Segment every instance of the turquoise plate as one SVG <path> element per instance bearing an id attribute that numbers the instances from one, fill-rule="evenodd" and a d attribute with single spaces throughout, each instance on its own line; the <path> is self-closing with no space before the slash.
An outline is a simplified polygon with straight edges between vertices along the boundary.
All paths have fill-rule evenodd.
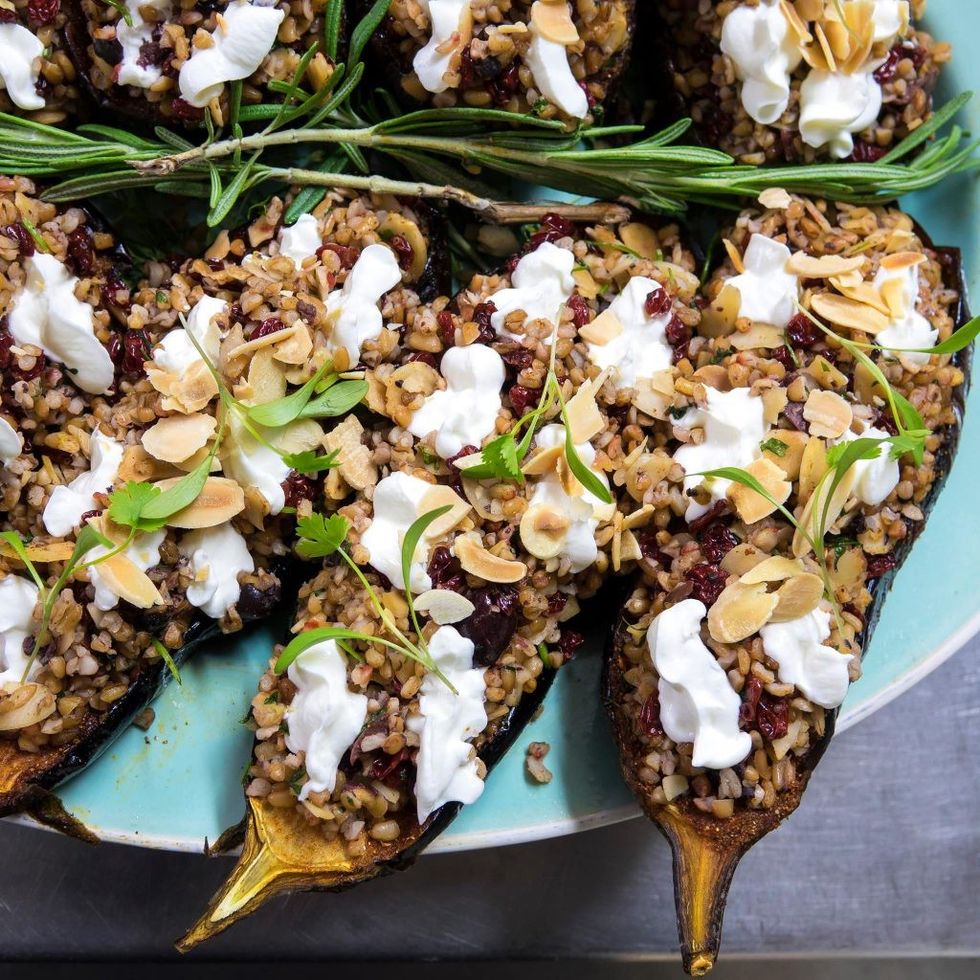
<path id="1" fill-rule="evenodd" d="M 104 840 L 165 849 L 196 851 L 242 817 L 243 805 L 239 775 L 250 753 L 251 734 L 241 723 L 274 638 L 271 629 L 237 640 L 217 641 L 183 669 L 183 686 L 171 685 L 155 704 L 156 720 L 147 733 L 132 727 L 86 772 L 68 784 L 61 795 L 67 807 Z M 430 850 L 439 851 L 489 847 L 561 835 L 633 817 L 638 812 L 620 778 L 615 752 L 598 698 L 599 641 L 561 672 L 544 710 L 494 772 L 480 801 L 467 809 Z M 973 498 L 980 483 L 980 386 L 973 387 L 960 450 L 947 485 L 888 598 L 864 664 L 864 677 L 851 688 L 838 727 L 848 728 L 912 686 L 951 655 L 980 628 L 976 583 L 980 578 L 980 509 L 957 506 L 957 501 Z M 969 284 L 975 289 L 980 268 L 974 217 L 980 212 L 976 179 L 961 178 L 902 202 L 940 244 L 963 247 Z M 955 40 L 955 58 L 945 76 L 941 99 L 976 85 L 980 46 L 980 7 L 934 0 L 927 24 L 936 36 Z M 524 771 L 524 748 L 532 739 L 551 743 L 548 764 L 556 776 L 549 785 L 531 785 Z M 980 97 L 969 106 L 965 126 L 980 133 Z"/>

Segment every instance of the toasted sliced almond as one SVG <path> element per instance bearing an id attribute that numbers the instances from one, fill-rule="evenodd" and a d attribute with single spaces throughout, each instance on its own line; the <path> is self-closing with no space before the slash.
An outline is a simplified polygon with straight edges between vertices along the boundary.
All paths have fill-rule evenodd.
<path id="1" fill-rule="evenodd" d="M 778 603 L 777 595 L 766 591 L 765 584 L 746 585 L 737 580 L 726 587 L 708 612 L 708 630 L 713 639 L 723 643 L 738 643 L 759 631 L 770 619 Z"/>
<path id="2" fill-rule="evenodd" d="M 390 212 L 379 227 L 379 233 L 384 241 L 390 241 L 393 236 L 398 235 L 410 246 L 412 253 L 411 261 L 407 271 L 409 280 L 414 282 L 421 278 L 425 270 L 428 259 L 428 247 L 424 236 L 416 223 L 403 214 Z"/>
<path id="3" fill-rule="evenodd" d="M 225 523 L 241 512 L 245 507 L 245 497 L 242 488 L 233 480 L 222 477 L 209 477 L 206 481 L 201 493 L 190 505 L 169 518 L 167 522 L 168 526 L 186 529 L 207 528 Z M 155 484 L 162 491 L 168 490 L 176 483 L 178 478 L 161 481 Z"/>
<path id="4" fill-rule="evenodd" d="M 599 293 L 599 289 L 592 275 L 588 269 L 576 269 L 572 274 L 578 293 L 586 299 L 595 299 Z"/>
<path id="5" fill-rule="evenodd" d="M 427 491 L 420 500 L 417 513 L 421 516 L 434 510 L 447 506 L 451 509 L 434 521 L 427 529 L 424 537 L 431 542 L 444 537 L 464 519 L 471 509 L 470 504 L 454 492 L 451 487 L 444 485 L 433 485 L 432 489 Z"/>
<path id="6" fill-rule="evenodd" d="M 880 290 L 882 298 L 888 309 L 888 313 L 891 319 L 900 320 L 905 318 L 907 311 L 907 304 L 904 284 L 900 278 L 887 280 L 882 283 Z"/>
<path id="7" fill-rule="evenodd" d="M 886 392 L 872 373 L 862 362 L 858 362 L 854 369 L 854 391 L 860 403 L 871 406 L 883 403 L 886 399 Z"/>
<path id="8" fill-rule="evenodd" d="M 597 404 L 595 394 L 600 378 L 595 381 L 583 383 L 577 392 L 567 403 L 566 408 L 567 420 L 573 443 L 578 446 L 585 443 L 603 431 L 605 423 Z"/>
<path id="9" fill-rule="evenodd" d="M 26 546 L 26 552 L 29 559 L 33 562 L 38 563 L 59 562 L 68 560 L 73 552 L 75 546 L 69 541 L 57 541 L 46 544 L 33 542 Z M 0 555 L 7 560 L 22 564 L 20 558 L 8 542 L 0 540 Z"/>
<path id="10" fill-rule="evenodd" d="M 656 261 L 661 252 L 660 243 L 656 234 L 649 226 L 638 222 L 630 222 L 620 226 L 619 235 L 623 243 L 630 249 L 646 260 Z"/>
<path id="11" fill-rule="evenodd" d="M 703 335 L 709 338 L 719 338 L 727 336 L 734 331 L 741 304 L 741 295 L 737 288 L 726 282 L 716 298 L 704 309 L 698 331 Z"/>
<path id="12" fill-rule="evenodd" d="M 770 515 L 777 509 L 776 504 L 783 504 L 792 492 L 792 484 L 787 481 L 783 470 L 764 456 L 746 465 L 745 470 L 757 480 L 773 499 L 775 503 L 743 484 L 733 482 L 728 489 L 728 496 L 744 523 L 752 524 Z"/>
<path id="13" fill-rule="evenodd" d="M 881 260 L 880 264 L 882 268 L 893 271 L 907 268 L 918 265 L 926 261 L 926 255 L 920 252 L 900 251 L 884 256 Z"/>
<path id="14" fill-rule="evenodd" d="M 427 612 L 432 620 L 439 625 L 447 625 L 456 623 L 466 619 L 475 612 L 475 606 L 469 599 L 458 593 L 443 589 L 435 589 L 424 592 L 415 598 L 414 603 L 416 611 Z"/>
<path id="15" fill-rule="evenodd" d="M 838 326 L 859 330 L 872 335 L 876 334 L 889 325 L 889 318 L 873 307 L 833 293 L 816 293 L 811 298 L 811 305 L 813 312 Z"/>
<path id="16" fill-rule="evenodd" d="M 750 585 L 761 583 L 780 582 L 802 574 L 805 570 L 801 561 L 780 556 L 772 556 L 767 558 L 742 575 L 740 580 L 743 584 Z"/>
<path id="17" fill-rule="evenodd" d="M 770 622 L 788 622 L 805 616 L 817 608 L 823 596 L 824 589 L 822 580 L 818 575 L 811 573 L 804 573 L 788 578 L 776 592 L 778 603 Z"/>
<path id="18" fill-rule="evenodd" d="M 639 411 L 655 419 L 666 420 L 669 409 L 673 402 L 673 381 L 671 375 L 671 394 L 667 395 L 658 390 L 654 379 L 638 378 L 633 390 L 632 403 Z"/>
<path id="19" fill-rule="evenodd" d="M 708 364 L 695 371 L 692 377 L 706 386 L 719 391 L 730 391 L 732 386 L 729 374 L 726 368 L 719 364 Z"/>
<path id="20" fill-rule="evenodd" d="M 743 576 L 753 568 L 767 559 L 767 554 L 748 542 L 736 546 L 725 555 L 719 565 L 728 575 Z"/>
<path id="21" fill-rule="evenodd" d="M 618 317 L 608 308 L 601 313 L 592 321 L 579 329 L 579 336 L 588 343 L 604 346 L 623 333 L 624 327 Z"/>
<path id="22" fill-rule="evenodd" d="M 141 441 L 145 450 L 158 460 L 170 463 L 178 463 L 188 458 L 204 446 L 214 433 L 217 425 L 216 420 L 213 416 L 195 413 L 190 415 L 178 415 L 162 418 L 142 434 Z"/>
<path id="23" fill-rule="evenodd" d="M 536 451 L 522 467 L 522 473 L 526 476 L 541 476 L 551 472 L 555 469 L 559 459 L 564 455 L 564 446 L 554 446 Z"/>
<path id="24" fill-rule="evenodd" d="M 808 437 L 800 461 L 798 491 L 798 499 L 803 503 L 809 498 L 819 481 L 827 470 L 826 449 L 823 441 L 815 437 Z"/>
<path id="25" fill-rule="evenodd" d="M 275 360 L 281 363 L 289 365 L 306 365 L 313 348 L 313 339 L 309 328 L 304 323 L 297 323 L 294 327 L 291 335 L 275 345 L 272 349 Z"/>
<path id="26" fill-rule="evenodd" d="M 247 401 L 249 405 L 267 404 L 285 396 L 287 383 L 283 367 L 277 363 L 272 348 L 267 348 L 259 351 L 250 359 L 247 378 L 249 390 Z"/>
<path id="27" fill-rule="evenodd" d="M 834 277 L 829 280 L 831 285 L 847 298 L 870 307 L 885 315 L 889 312 L 887 304 L 880 290 L 871 283 L 861 280 L 857 282 L 850 282 L 839 277 Z"/>
<path id="28" fill-rule="evenodd" d="M 807 367 L 807 371 L 822 388 L 841 391 L 847 388 L 848 378 L 824 357 L 818 354 L 813 359 Z"/>
<path id="29" fill-rule="evenodd" d="M 525 510 L 520 523 L 520 534 L 521 542 L 529 553 L 544 561 L 557 557 L 561 553 L 570 525 L 567 515 L 547 505 L 535 505 Z"/>
<path id="30" fill-rule="evenodd" d="M 809 423 L 809 431 L 813 436 L 832 439 L 840 438 L 849 429 L 853 419 L 853 413 L 850 405 L 838 393 L 816 389 L 811 392 L 803 408 L 803 416 Z"/>
<path id="31" fill-rule="evenodd" d="M 359 491 L 376 484 L 378 479 L 378 472 L 373 460 L 371 452 L 362 442 L 363 426 L 354 415 L 347 416 L 323 437 L 322 444 L 328 452 L 337 451 L 339 455 L 339 473 L 351 488 Z"/>
<path id="32" fill-rule="evenodd" d="M 117 480 L 122 483 L 131 481 L 138 482 L 163 479 L 173 474 L 173 467 L 154 458 L 140 445 L 131 445 L 126 448 L 117 475 Z"/>
<path id="33" fill-rule="evenodd" d="M 572 19 L 567 3 L 556 3 L 536 1 L 531 8 L 531 22 L 537 33 L 547 40 L 565 46 L 575 44 L 579 41 L 579 33 Z"/>
<path id="34" fill-rule="evenodd" d="M 40 723 L 53 714 L 56 708 L 56 697 L 43 685 L 35 683 L 18 684 L 13 682 L 6 682 L 0 689 L 0 731 L 17 731 Z"/>
<path id="35" fill-rule="evenodd" d="M 771 325 L 757 323 L 753 323 L 747 331 L 737 331 L 730 335 L 731 346 L 740 351 L 759 348 L 764 349 L 776 349 L 785 345 L 785 337 L 782 329 Z"/>
<path id="36" fill-rule="evenodd" d="M 865 257 L 861 255 L 846 256 L 842 255 L 832 255 L 812 256 L 800 250 L 792 254 L 785 267 L 786 271 L 799 277 L 809 279 L 826 278 L 843 275 L 850 272 L 860 270 L 865 262 Z"/>
<path id="37" fill-rule="evenodd" d="M 396 369 L 390 376 L 390 387 L 394 385 L 404 391 L 414 394 L 421 394 L 427 397 L 440 387 L 441 377 L 437 371 L 429 365 L 422 361 L 412 361 Z"/>
<path id="38" fill-rule="evenodd" d="M 723 238 L 723 245 L 730 260 L 737 273 L 741 274 L 745 272 L 742 256 L 734 244 L 728 238 Z"/>
<path id="39" fill-rule="evenodd" d="M 313 419 L 297 419 L 276 432 L 274 436 L 270 441 L 277 449 L 287 453 L 300 453 L 316 449 L 322 445 L 324 434 L 321 425 Z"/>
<path id="40" fill-rule="evenodd" d="M 168 411 L 180 411 L 188 414 L 201 411 L 218 395 L 218 384 L 206 365 L 200 360 L 190 366 L 183 376 L 174 380 L 169 392 L 170 397 L 162 401 L 162 407 Z"/>
<path id="41" fill-rule="evenodd" d="M 766 441 L 774 440 L 782 443 L 786 448 L 781 456 L 769 449 L 762 450 L 765 457 L 781 468 L 790 482 L 795 481 L 799 476 L 802 457 L 809 438 L 807 434 L 796 430 L 786 430 L 780 429 L 770 433 Z"/>
<path id="42" fill-rule="evenodd" d="M 789 207 L 792 202 L 791 196 L 785 189 L 777 187 L 772 187 L 766 189 L 761 192 L 758 198 L 758 202 L 764 207 L 768 209 L 779 210 L 783 210 Z M 786 0 L 782 1 L 786 4 Z"/>
<path id="43" fill-rule="evenodd" d="M 528 570 L 523 562 L 504 559 L 485 549 L 477 534 L 465 534 L 456 538 L 454 542 L 455 555 L 466 572 L 489 582 L 510 584 L 518 582 L 526 577 Z"/>
<path id="44" fill-rule="evenodd" d="M 761 396 L 764 410 L 764 421 L 770 425 L 774 425 L 778 422 L 780 415 L 788 403 L 788 396 L 784 387 L 773 387 L 763 391 Z"/>
<path id="45" fill-rule="evenodd" d="M 121 553 L 99 562 L 98 569 L 101 580 L 111 592 L 138 608 L 147 609 L 164 603 L 163 598 L 154 584 L 144 572 L 124 554 Z"/>

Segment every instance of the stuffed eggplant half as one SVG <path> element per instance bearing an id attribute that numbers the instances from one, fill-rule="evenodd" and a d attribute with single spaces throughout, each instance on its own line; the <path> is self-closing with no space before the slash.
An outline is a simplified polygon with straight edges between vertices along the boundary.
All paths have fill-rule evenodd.
<path id="1" fill-rule="evenodd" d="M 186 126 L 200 125 L 206 111 L 219 126 L 228 119 L 231 83 L 242 82 L 241 103 L 246 105 L 279 100 L 269 83 L 291 84 L 303 55 L 315 44 L 321 45 L 298 82 L 310 95 L 328 83 L 335 67 L 322 45 L 327 23 L 341 24 L 343 0 L 287 0 L 278 4 L 246 0 L 155 0 L 108 3 L 103 0 L 61 0 L 69 18 L 66 28 L 69 52 L 77 72 L 99 105 L 140 118 Z"/>
<path id="2" fill-rule="evenodd" d="M 290 640 L 272 659 L 251 705 L 257 740 L 246 782 L 247 811 L 242 859 L 206 914 L 179 944 L 187 950 L 248 913 L 276 893 L 298 888 L 339 889 L 407 864 L 483 789 L 483 779 L 537 708 L 555 672 L 583 642 L 572 617 L 612 571 L 629 567 L 640 556 L 635 535 L 653 513 L 636 502 L 643 436 L 631 422 L 629 362 L 643 327 L 662 332 L 677 310 L 695 320 L 693 258 L 679 243 L 676 228 L 581 228 L 550 214 L 499 275 L 477 276 L 452 302 L 442 297 L 386 329 L 378 346 L 388 354 L 365 365 L 365 414 L 347 418 L 326 435 L 324 445 L 341 449 L 340 465 L 329 472 L 320 504 L 298 507 L 298 552 L 327 560 L 304 588 Z M 632 332 L 617 347 L 598 353 L 601 338 L 587 330 L 602 297 L 613 302 Z"/>
<path id="3" fill-rule="evenodd" d="M 442 106 L 490 107 L 576 122 L 596 118 L 626 69 L 634 30 L 636 0 L 601 0 L 589 3 L 541 0 L 393 0 L 386 19 L 371 40 L 377 62 L 396 90 L 413 102 Z M 358 0 L 359 6 L 369 9 L 370 0 Z"/>
<path id="4" fill-rule="evenodd" d="M 737 863 L 746 850 L 794 810 L 833 732 L 835 714 L 851 683 L 861 674 L 861 657 L 891 576 L 919 531 L 951 461 L 966 387 L 965 354 L 931 353 L 962 321 L 958 257 L 932 247 L 907 216 L 894 209 L 817 204 L 779 192 L 768 192 L 769 209 L 743 213 L 725 241 L 728 256 L 706 285 L 707 306 L 685 358 L 676 365 L 669 421 L 662 434 L 663 480 L 648 490 L 649 502 L 668 517 L 642 544 L 644 557 L 608 649 L 603 690 L 627 783 L 672 844 L 680 938 L 685 968 L 696 976 L 710 969 L 718 951 L 725 897 Z"/>
<path id="5" fill-rule="evenodd" d="M 681 115 L 690 116 L 704 144 L 726 151 L 743 163 L 811 161 L 830 158 L 872 163 L 929 117 L 932 109 L 932 94 L 942 65 L 950 58 L 950 46 L 936 41 L 914 25 L 925 5 L 924 0 L 747 0 L 701 3 L 688 0 L 660 0 L 665 61 Z"/>

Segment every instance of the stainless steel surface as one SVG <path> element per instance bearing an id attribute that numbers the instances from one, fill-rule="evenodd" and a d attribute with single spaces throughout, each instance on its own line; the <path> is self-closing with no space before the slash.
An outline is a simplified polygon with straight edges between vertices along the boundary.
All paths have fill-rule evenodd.
<path id="1" fill-rule="evenodd" d="M 834 741 L 798 814 L 747 856 L 734 880 L 726 923 L 725 950 L 754 952 L 820 951 L 826 953 L 980 951 L 980 792 L 976 748 L 980 738 L 980 643 L 974 641 L 914 689 Z M 569 838 L 488 851 L 422 858 L 414 870 L 343 895 L 301 895 L 277 902 L 214 941 L 202 954 L 223 958 L 444 957 L 645 955 L 671 952 L 675 942 L 668 848 L 651 827 L 638 820 Z M 169 957 L 172 940 L 191 923 L 230 866 L 227 861 L 104 845 L 96 848 L 25 828 L 0 824 L 0 959 L 42 955 L 54 958 Z"/>

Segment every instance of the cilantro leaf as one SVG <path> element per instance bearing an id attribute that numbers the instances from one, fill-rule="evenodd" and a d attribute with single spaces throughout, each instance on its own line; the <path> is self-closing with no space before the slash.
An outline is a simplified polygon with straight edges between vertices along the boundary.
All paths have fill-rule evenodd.
<path id="1" fill-rule="evenodd" d="M 332 468 L 338 465 L 338 451 L 335 450 L 326 455 L 318 455 L 314 450 L 306 450 L 298 453 L 282 453 L 281 457 L 287 466 L 301 474 L 315 474 Z"/>
<path id="2" fill-rule="evenodd" d="M 329 518 L 319 513 L 314 513 L 308 516 L 300 518 L 297 522 L 297 531 L 299 539 L 296 545 L 296 551 L 301 557 L 309 559 L 329 556 L 335 553 L 345 540 L 348 530 L 348 523 L 345 518 L 338 514 L 333 514 Z"/>
<path id="3" fill-rule="evenodd" d="M 144 528 L 142 517 L 145 506 L 162 492 L 159 487 L 151 483 L 128 481 L 123 486 L 110 494 L 108 513 L 111 520 L 117 525 L 145 530 L 154 530 L 158 528 Z M 159 527 L 164 525 L 160 522 Z"/>
<path id="4" fill-rule="evenodd" d="M 460 471 L 468 478 L 478 480 L 495 478 L 523 483 L 524 478 L 520 468 L 520 454 L 514 434 L 508 432 L 494 439 L 484 447 L 481 453 L 482 462 L 465 468 Z"/>
<path id="5" fill-rule="evenodd" d="M 788 445 L 775 437 L 771 437 L 760 443 L 760 449 L 764 452 L 768 452 L 780 458 L 784 457 L 788 449 Z"/>

